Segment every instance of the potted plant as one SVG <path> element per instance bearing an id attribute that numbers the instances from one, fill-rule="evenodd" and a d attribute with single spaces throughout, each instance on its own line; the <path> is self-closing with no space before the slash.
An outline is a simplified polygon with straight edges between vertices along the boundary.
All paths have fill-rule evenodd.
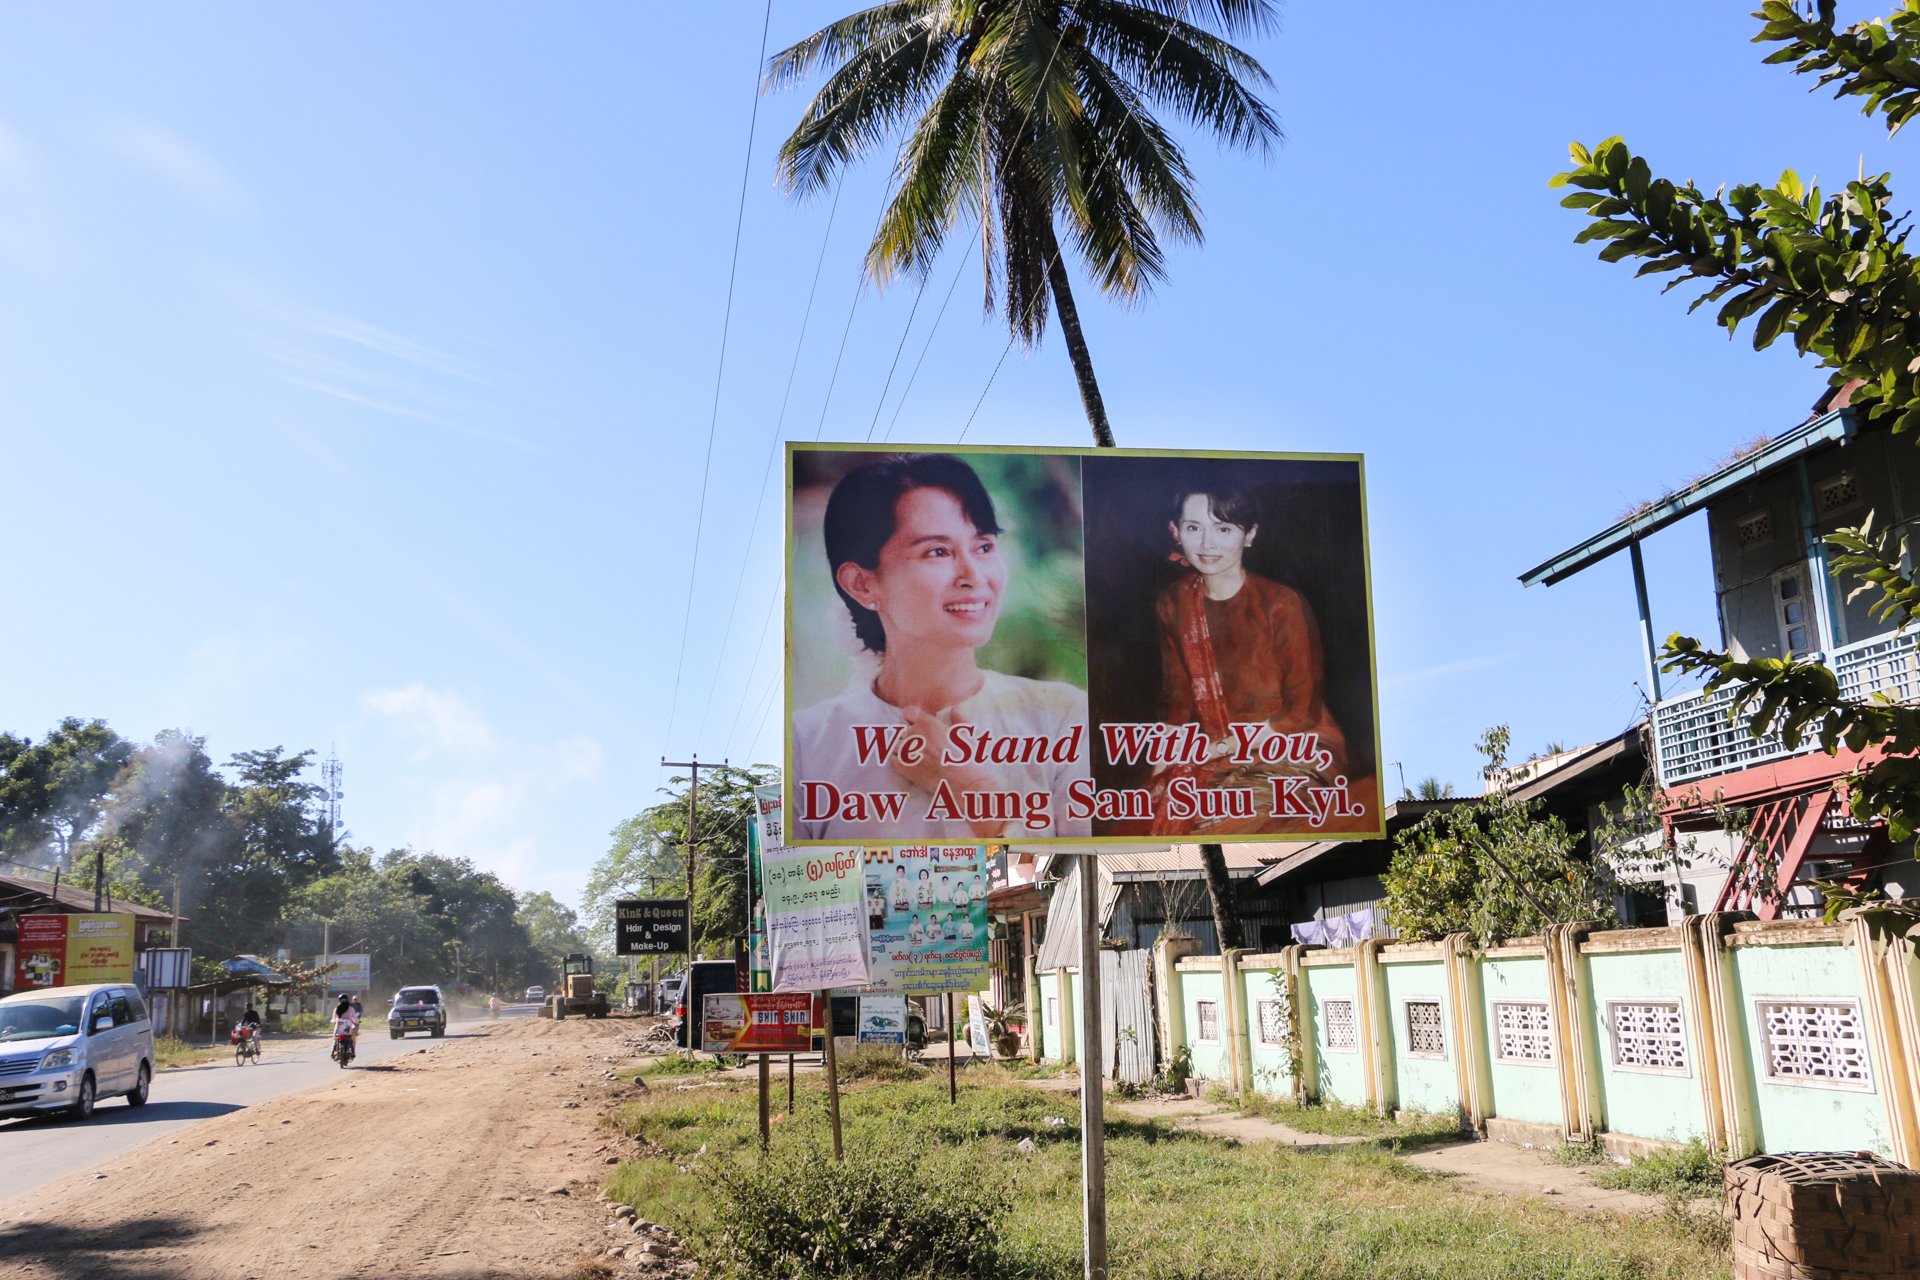
<path id="1" fill-rule="evenodd" d="M 1011 1059 L 1018 1055 L 1025 1010 L 1021 1004 L 1016 1002 L 997 1007 L 983 1003 L 981 1010 L 986 1026 L 989 1041 L 997 1057 Z"/>

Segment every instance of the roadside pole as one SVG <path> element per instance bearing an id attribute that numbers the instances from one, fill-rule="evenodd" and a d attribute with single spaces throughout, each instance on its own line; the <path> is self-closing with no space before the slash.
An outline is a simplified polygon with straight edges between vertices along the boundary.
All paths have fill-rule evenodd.
<path id="1" fill-rule="evenodd" d="M 944 996 L 949 1040 L 948 1051 L 948 1079 L 950 1104 L 957 1104 L 957 1080 L 956 1053 L 958 1040 L 953 992 L 949 991 Z"/>
<path id="2" fill-rule="evenodd" d="M 761 1150 L 766 1151 L 770 1145 L 770 1082 L 769 1055 L 763 1052 L 758 1055 L 758 1113 Z"/>
<path id="3" fill-rule="evenodd" d="M 1084 853 L 1077 856 L 1080 905 L 1080 1013 L 1079 1055 L 1083 1180 L 1084 1280 L 1106 1280 L 1108 1274 L 1104 1148 L 1103 1046 L 1101 1040 L 1101 958 L 1097 863 L 1096 854 Z"/>
<path id="4" fill-rule="evenodd" d="M 835 1161 L 843 1160 L 843 1143 L 840 1110 L 840 1101 L 837 1077 L 837 1057 L 836 1053 L 831 989 L 821 992 L 826 1011 L 824 1051 L 830 1121 Z"/>
<path id="5" fill-rule="evenodd" d="M 790 1052 L 787 1056 L 786 1104 L 786 1113 L 790 1118 L 794 1111 L 795 1073 L 795 1055 Z"/>

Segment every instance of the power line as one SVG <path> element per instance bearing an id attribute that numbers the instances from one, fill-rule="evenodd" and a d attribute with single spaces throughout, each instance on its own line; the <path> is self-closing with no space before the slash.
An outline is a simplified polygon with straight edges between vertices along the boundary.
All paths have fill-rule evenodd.
<path id="1" fill-rule="evenodd" d="M 712 457 L 723 378 L 746 200 L 759 102 L 760 67 L 764 63 L 772 0 L 767 0 L 759 49 L 755 64 L 754 92 L 736 216 L 736 221 L 708 434 L 706 445 L 693 549 L 690 558 L 682 634 L 670 707 L 667 735 L 671 739 L 677 716 L 677 706 L 689 635 Z"/>
<path id="2" fill-rule="evenodd" d="M 779 452 L 779 445 L 795 379 L 800 361 L 842 189 L 836 186 L 821 244 L 780 408 L 770 442 L 759 490 L 754 505 L 754 513 L 743 556 L 714 672 L 696 736 L 696 742 L 703 737 L 714 694 L 730 640 L 731 630 L 744 589 L 747 568 L 765 503 L 768 484 Z"/>

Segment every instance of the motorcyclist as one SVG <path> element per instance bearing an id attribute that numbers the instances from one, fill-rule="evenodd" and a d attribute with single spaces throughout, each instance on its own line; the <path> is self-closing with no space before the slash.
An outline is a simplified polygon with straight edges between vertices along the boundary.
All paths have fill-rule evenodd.
<path id="1" fill-rule="evenodd" d="M 357 1040 L 360 1018 L 360 1011 L 358 1001 L 343 992 L 334 1010 L 334 1035 L 338 1036 L 344 1034 L 349 1037 L 350 1048 L 357 1056 Z"/>

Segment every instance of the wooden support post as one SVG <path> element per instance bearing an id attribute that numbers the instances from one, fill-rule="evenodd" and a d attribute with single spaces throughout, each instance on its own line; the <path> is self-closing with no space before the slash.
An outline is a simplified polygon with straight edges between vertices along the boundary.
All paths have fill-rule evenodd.
<path id="1" fill-rule="evenodd" d="M 843 1160 L 843 1141 L 840 1111 L 840 1100 L 837 1077 L 837 1057 L 835 1044 L 833 1010 L 830 991 L 823 994 L 826 1011 L 825 1044 L 825 1067 L 827 1080 L 829 1111 L 834 1157 L 837 1162 Z"/>
<path id="2" fill-rule="evenodd" d="M 794 1112 L 795 1070 L 795 1056 L 789 1052 L 787 1056 L 786 1105 L 786 1113 L 790 1118 Z"/>
<path id="3" fill-rule="evenodd" d="M 763 1152 L 770 1147 L 770 1074 L 769 1057 L 765 1052 L 758 1055 L 758 1113 L 761 1148 Z"/>
<path id="4" fill-rule="evenodd" d="M 948 1025 L 949 1042 L 948 1061 L 949 1104 L 957 1104 L 957 1078 L 956 1053 L 958 1039 L 953 992 L 949 991 L 945 995 L 946 1018 Z"/>
<path id="5" fill-rule="evenodd" d="M 1106 1198 L 1104 1156 L 1104 1046 L 1101 1040 L 1101 960 L 1098 883 L 1095 854 L 1078 854 L 1080 922 L 1079 952 L 1081 983 L 1079 1052 L 1083 1182 L 1084 1280 L 1107 1280 Z"/>

